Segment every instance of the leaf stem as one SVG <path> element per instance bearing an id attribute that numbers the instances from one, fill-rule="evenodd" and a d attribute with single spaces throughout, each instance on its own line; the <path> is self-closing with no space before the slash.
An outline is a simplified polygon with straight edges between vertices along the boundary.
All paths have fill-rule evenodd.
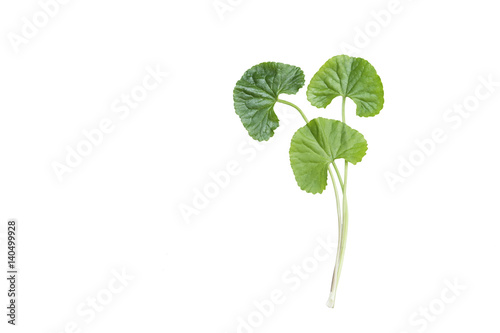
<path id="1" fill-rule="evenodd" d="M 343 212 L 342 216 L 343 216 L 342 238 L 341 249 L 341 253 L 339 267 L 339 276 L 342 269 L 345 252 L 345 248 L 346 244 L 348 229 L 348 208 L 346 192 L 346 183 L 348 170 L 347 160 L 345 163 L 344 181 L 345 187 L 344 185 L 343 198 Z M 336 283 L 338 284 L 338 279 Z"/>
<path id="2" fill-rule="evenodd" d="M 332 163 L 338 178 L 340 183 L 341 188 L 343 189 L 344 186 L 341 175 L 340 174 L 339 170 L 335 162 L 335 161 Z"/>
<path id="3" fill-rule="evenodd" d="M 338 242 L 338 247 L 342 246 L 341 245 L 341 239 L 340 235 L 342 230 L 342 221 L 341 208 L 340 203 L 339 196 L 335 180 L 331 166 L 329 166 L 328 171 L 329 171 L 332 182 L 334 189 L 336 201 L 337 214 L 338 218 L 338 235 L 339 233 Z M 337 253 L 337 261 L 339 258 L 339 253 Z M 333 278 L 332 281 L 332 285 L 333 287 L 334 280 Z"/>
<path id="4" fill-rule="evenodd" d="M 346 123 L 345 116 L 345 106 L 346 98 L 347 97 L 343 96 L 342 105 L 342 122 Z"/>
<path id="5" fill-rule="evenodd" d="M 342 209 L 341 210 L 340 199 L 333 171 L 331 165 L 328 166 L 328 170 L 334 189 L 337 209 L 338 223 L 338 246 L 335 266 L 332 281 L 330 297 L 327 303 L 327 306 L 334 308 L 336 292 L 341 271 L 345 250 L 345 241 L 347 237 L 347 201 L 346 194 L 347 172 L 347 162 L 346 160 L 344 171 L 344 179 L 343 181 L 335 161 L 332 164 L 338 179 L 343 195 Z M 277 99 L 277 102 L 291 106 L 299 112 L 307 125 L 310 122 L 302 110 L 296 105 L 285 100 Z M 345 124 L 345 105 L 346 97 L 343 97 L 342 110 L 342 120 Z"/>
<path id="6" fill-rule="evenodd" d="M 346 192 L 347 188 L 348 167 L 348 163 L 349 162 L 345 161 L 344 168 L 344 177 L 342 187 L 343 200 L 342 211 L 342 219 L 339 225 L 339 236 L 336 262 L 333 275 L 332 282 L 331 290 L 329 298 L 327 302 L 327 306 L 333 308 L 335 303 L 336 294 L 344 259 L 348 227 L 348 209 Z M 347 97 L 343 96 L 342 105 L 342 122 L 346 123 L 345 122 L 345 106 L 346 98 Z M 340 175 L 340 173 L 334 162 L 333 164 L 340 182 L 342 181 Z"/>
<path id="7" fill-rule="evenodd" d="M 303 112 L 299 107 L 292 103 L 284 100 L 278 99 L 277 98 L 277 102 L 291 106 L 295 108 L 301 115 L 304 120 L 305 120 L 306 124 L 310 122 L 309 121 Z"/>

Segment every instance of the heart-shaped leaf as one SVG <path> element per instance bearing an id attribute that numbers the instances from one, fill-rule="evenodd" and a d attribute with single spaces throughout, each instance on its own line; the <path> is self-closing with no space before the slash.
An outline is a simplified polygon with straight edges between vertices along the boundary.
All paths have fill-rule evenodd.
<path id="1" fill-rule="evenodd" d="M 384 101 L 384 93 L 381 80 L 373 66 L 366 60 L 345 55 L 339 55 L 328 60 L 313 77 L 307 89 L 307 97 L 313 106 L 320 108 L 324 108 L 329 105 L 334 98 L 338 96 L 349 97 L 357 104 L 356 115 L 363 117 L 369 117 L 377 115 L 383 107 Z"/>
<path id="2" fill-rule="evenodd" d="M 249 134 L 253 138 L 260 141 L 266 141 L 274 135 L 274 131 L 279 125 L 279 119 L 274 111 L 274 107 L 280 94 L 295 94 L 305 85 L 304 72 L 298 67 L 281 63 L 267 62 L 255 66 L 248 70 L 236 84 L 233 94 L 235 110 Z"/>
<path id="3" fill-rule="evenodd" d="M 335 160 L 341 158 L 353 164 L 360 162 L 366 153 L 367 149 L 367 143 L 363 135 L 342 122 L 333 119 L 317 118 L 311 121 L 305 126 L 297 130 L 292 139 L 290 150 L 290 162 L 297 182 L 300 188 L 309 193 L 322 193 L 326 187 L 328 166 Z"/>

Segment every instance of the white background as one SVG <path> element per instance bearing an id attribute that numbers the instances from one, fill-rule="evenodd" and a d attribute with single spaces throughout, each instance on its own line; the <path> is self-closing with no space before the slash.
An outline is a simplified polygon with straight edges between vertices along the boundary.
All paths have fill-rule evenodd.
<path id="1" fill-rule="evenodd" d="M 70 0 L 34 35 L 16 49 L 10 41 L 41 8 L 36 0 L 19 0 L 0 3 L 0 89 L 0 204 L 2 268 L 5 272 L 5 221 L 16 217 L 20 223 L 19 258 L 20 269 L 18 327 L 6 325 L 6 280 L 0 284 L 1 332 L 237 332 L 240 318 L 254 317 L 254 327 L 239 332 L 498 332 L 499 288 L 498 137 L 500 85 L 463 119 L 445 120 L 449 108 L 471 101 L 483 78 L 500 82 L 498 34 L 500 27 L 497 4 L 491 1 L 400 1 L 397 12 L 383 28 L 370 13 L 388 10 L 391 1 L 296 1 L 232 0 L 231 11 L 217 13 L 212 0 L 176 1 Z M 359 48 L 349 53 L 369 60 L 381 76 L 385 91 L 385 107 L 377 117 L 365 119 L 354 116 L 355 104 L 348 102 L 347 123 L 364 134 L 370 146 L 364 161 L 350 169 L 349 188 L 350 225 L 346 256 L 335 309 L 325 307 L 334 263 L 334 255 L 314 266 L 318 239 L 337 238 L 333 191 L 329 188 L 321 195 L 309 195 L 297 187 L 288 160 L 289 141 L 295 130 L 303 125 L 301 118 L 286 106 L 276 108 L 283 124 L 271 140 L 250 152 L 248 136 L 233 109 L 232 88 L 247 68 L 264 61 L 277 61 L 300 66 L 306 74 L 306 83 L 328 58 L 345 52 L 342 42 Z M 67 145 L 74 148 L 85 138 L 81 131 L 95 129 L 103 118 L 111 119 L 116 127 L 60 182 L 53 169 L 53 162 L 65 163 Z M 125 120 L 112 110 L 113 102 L 142 83 L 148 66 L 170 73 Z M 209 174 L 220 172 L 236 160 L 239 173 L 195 215 L 184 219 L 179 208 L 193 205 L 195 193 L 213 182 Z M 392 191 L 385 177 L 387 172 L 397 174 L 400 160 L 421 155 L 415 142 L 430 139 L 435 129 L 442 129 L 446 137 Z M 125 270 L 133 279 L 91 318 L 77 314 L 90 298 L 109 296 L 108 283 L 114 283 L 113 272 Z M 325 110 L 316 110 L 307 102 L 304 88 L 295 96 L 281 96 L 300 105 L 310 118 L 321 116 L 339 118 L 339 99 Z M 268 300 L 273 290 L 283 291 L 283 301 L 261 322 L 254 302 Z M 310 272 L 295 291 L 286 277 L 293 266 L 305 262 Z M 467 287 L 456 295 L 447 289 L 447 280 Z M 371 37 L 360 45 L 359 31 L 369 28 Z M 417 314 L 431 306 L 432 321 Z M 443 294 L 452 302 L 440 301 Z"/>

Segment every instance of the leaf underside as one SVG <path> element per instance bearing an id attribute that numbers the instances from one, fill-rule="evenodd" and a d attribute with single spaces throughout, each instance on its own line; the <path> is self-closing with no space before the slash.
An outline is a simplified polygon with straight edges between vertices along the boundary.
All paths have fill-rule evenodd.
<path id="1" fill-rule="evenodd" d="M 357 115 L 363 117 L 369 117 L 377 115 L 383 107 L 384 101 L 384 95 L 383 86 L 381 80 L 373 66 L 366 60 L 345 55 L 339 55 L 328 60 L 313 77 L 307 89 L 307 97 L 311 104 L 319 108 L 326 108 L 332 101 L 335 97 L 340 96 L 348 97 L 354 101 L 357 106 L 356 111 Z"/>
<path id="2" fill-rule="evenodd" d="M 297 182 L 300 188 L 309 193 L 321 193 L 325 190 L 327 183 L 327 178 L 328 166 L 336 160 L 341 158 L 353 164 L 360 162 L 366 153 L 367 149 L 367 143 L 362 134 L 340 121 L 322 118 L 316 118 L 311 121 L 305 126 L 299 129 L 293 136 L 289 153 L 290 155 L 290 162 Z"/>
<path id="3" fill-rule="evenodd" d="M 255 66 L 248 70 L 237 83 L 233 91 L 234 107 L 242 122 L 251 137 L 259 141 L 266 141 L 274 135 L 274 131 L 279 125 L 279 120 L 274 110 L 274 106 L 278 99 L 280 94 L 296 94 L 305 84 L 304 72 L 298 67 L 281 63 L 271 62 L 266 62 Z"/>

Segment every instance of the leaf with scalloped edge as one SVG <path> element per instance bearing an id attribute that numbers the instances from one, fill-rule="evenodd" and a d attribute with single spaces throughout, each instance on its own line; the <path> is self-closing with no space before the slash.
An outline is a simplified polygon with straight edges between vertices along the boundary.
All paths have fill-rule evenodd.
<path id="1" fill-rule="evenodd" d="M 313 106 L 320 108 L 326 108 L 336 96 L 348 97 L 354 101 L 357 106 L 356 115 L 363 117 L 369 117 L 377 115 L 383 107 L 384 101 L 384 95 L 383 86 L 381 80 L 373 66 L 367 61 L 361 58 L 352 57 L 345 55 L 339 55 L 328 60 L 313 77 L 307 89 L 307 97 Z"/>
<path id="2" fill-rule="evenodd" d="M 365 155 L 367 150 L 367 143 L 363 135 L 342 122 L 337 120 L 321 118 L 316 118 L 311 121 L 305 126 L 297 130 L 292 139 L 289 153 L 290 155 L 290 162 L 297 182 L 300 188 L 309 193 L 322 193 L 327 184 L 327 175 L 328 167 L 335 159 L 344 159 L 353 164 L 360 162 Z"/>
<path id="3" fill-rule="evenodd" d="M 304 86 L 305 80 L 303 71 L 298 67 L 281 63 L 271 62 L 266 62 L 255 66 L 248 70 L 237 83 L 233 91 L 234 107 L 242 122 L 251 137 L 260 141 L 266 141 L 274 135 L 274 131 L 279 125 L 279 120 L 274 110 L 274 106 L 278 99 L 280 94 L 296 94 L 300 88 Z"/>

